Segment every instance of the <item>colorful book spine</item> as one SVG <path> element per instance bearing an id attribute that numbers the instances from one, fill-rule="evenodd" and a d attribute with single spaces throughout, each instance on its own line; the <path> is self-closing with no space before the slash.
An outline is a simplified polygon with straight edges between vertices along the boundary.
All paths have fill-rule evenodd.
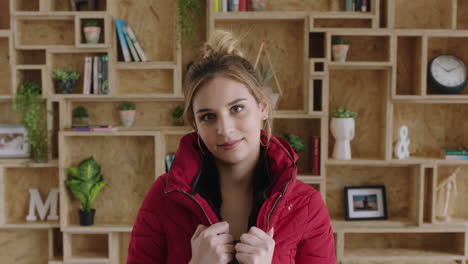
<path id="1" fill-rule="evenodd" d="M 214 12 L 219 12 L 219 4 L 218 0 L 213 0 L 214 6 L 213 5 Z"/>
<path id="2" fill-rule="evenodd" d="M 367 12 L 368 8 L 368 0 L 361 0 L 361 11 L 363 12 Z"/>
<path id="3" fill-rule="evenodd" d="M 234 11 L 234 0 L 227 0 L 228 6 L 228 12 L 230 12 Z"/>
<path id="4" fill-rule="evenodd" d="M 105 55 L 101 57 L 102 71 L 102 80 L 101 93 L 104 94 L 109 94 L 109 90 L 108 75 L 108 57 L 109 56 Z"/>
<path id="5" fill-rule="evenodd" d="M 102 64 L 101 57 L 97 57 L 98 65 L 97 63 L 98 67 L 98 75 L 97 94 L 101 94 L 102 88 Z"/>
<path id="6" fill-rule="evenodd" d="M 247 0 L 239 0 L 239 11 L 245 12 L 246 10 L 247 12 Z"/>
<path id="7" fill-rule="evenodd" d="M 133 56 L 133 61 L 138 62 L 140 62 L 141 61 L 138 55 L 135 47 L 133 41 L 132 42 L 128 34 L 128 29 L 127 31 L 128 26 L 127 26 L 123 28 L 123 29 L 127 44 L 129 47 L 131 52 L 132 58 Z"/>
<path id="8" fill-rule="evenodd" d="M 98 75 L 99 77 L 98 68 L 98 56 L 94 56 L 93 59 L 93 79 L 92 84 L 93 90 L 93 94 L 98 94 Z"/>
<path id="9" fill-rule="evenodd" d="M 468 150 L 445 150 L 445 154 L 448 155 L 468 155 Z"/>
<path id="10" fill-rule="evenodd" d="M 312 165 L 313 163 L 312 170 L 312 175 L 320 175 L 320 137 L 318 136 L 312 136 Z"/>
<path id="11" fill-rule="evenodd" d="M 234 1 L 233 5 L 234 3 L 233 10 L 234 12 L 238 12 L 239 10 L 239 0 L 234 0 L 233 3 Z"/>
<path id="12" fill-rule="evenodd" d="M 91 128 L 89 127 L 72 127 L 72 131 L 78 131 L 80 132 L 91 131 Z"/>
<path id="13" fill-rule="evenodd" d="M 223 12 L 228 12 L 228 0 L 223 0 L 222 2 L 222 6 L 223 8 L 222 7 Z"/>
<path id="14" fill-rule="evenodd" d="M 444 158 L 447 160 L 468 160 L 468 155 L 448 155 Z"/>
<path id="15" fill-rule="evenodd" d="M 85 60 L 84 76 L 83 81 L 83 94 L 90 94 L 91 92 L 91 80 L 92 62 L 92 57 L 86 55 Z"/>
<path id="16" fill-rule="evenodd" d="M 120 46 L 123 57 L 125 62 L 129 62 L 131 61 L 129 49 L 126 42 L 123 30 L 123 27 L 126 26 L 127 23 L 124 21 L 116 18 L 115 21 L 116 28 Z"/>
<path id="17" fill-rule="evenodd" d="M 132 28 L 128 25 L 126 28 L 126 30 L 130 39 L 133 43 L 138 54 L 141 59 L 141 61 L 145 62 L 150 61 L 150 58 L 148 58 L 137 39 L 135 34 Z"/>
<path id="18" fill-rule="evenodd" d="M 361 11 L 362 0 L 356 0 L 355 9 L 354 11 Z"/>

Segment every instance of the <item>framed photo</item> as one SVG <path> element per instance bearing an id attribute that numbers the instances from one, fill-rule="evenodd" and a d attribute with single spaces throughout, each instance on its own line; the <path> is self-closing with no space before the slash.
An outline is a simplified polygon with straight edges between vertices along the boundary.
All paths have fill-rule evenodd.
<path id="1" fill-rule="evenodd" d="M 346 219 L 347 221 L 358 220 L 383 220 L 388 218 L 387 213 L 385 186 L 357 186 L 353 187 L 345 187 L 345 197 Z"/>
<path id="2" fill-rule="evenodd" d="M 0 158 L 26 158 L 30 157 L 30 149 L 28 137 L 26 128 L 22 125 L 10 124 L 0 124 Z"/>

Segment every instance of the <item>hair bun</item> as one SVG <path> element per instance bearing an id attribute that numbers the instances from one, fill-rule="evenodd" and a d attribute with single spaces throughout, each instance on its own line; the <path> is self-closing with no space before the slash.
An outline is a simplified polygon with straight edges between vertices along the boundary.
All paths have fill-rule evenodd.
<path id="1" fill-rule="evenodd" d="M 236 37 L 229 31 L 218 29 L 213 32 L 210 37 L 208 41 L 204 44 L 203 53 L 204 53 L 203 58 L 205 58 L 217 53 L 229 55 L 235 55 L 243 57 L 242 51 L 237 47 L 238 41 Z"/>

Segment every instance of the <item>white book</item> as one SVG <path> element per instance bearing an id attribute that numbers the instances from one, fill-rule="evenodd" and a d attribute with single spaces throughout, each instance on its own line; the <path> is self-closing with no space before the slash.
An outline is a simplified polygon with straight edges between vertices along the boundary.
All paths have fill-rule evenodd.
<path id="1" fill-rule="evenodd" d="M 90 94 L 91 90 L 91 84 L 92 66 L 92 57 L 86 55 L 85 60 L 84 76 L 83 81 L 83 94 Z"/>
<path id="2" fill-rule="evenodd" d="M 123 27 L 124 35 L 126 39 L 127 45 L 128 45 L 131 52 L 132 57 L 135 62 L 139 62 L 140 60 L 139 56 L 138 55 L 133 42 L 129 37 L 127 27 L 128 29 L 128 26 L 124 26 L 126 27 Z"/>
<path id="3" fill-rule="evenodd" d="M 222 4 L 223 12 L 228 12 L 228 1 L 230 0 L 221 0 L 223 1 Z"/>
<path id="4" fill-rule="evenodd" d="M 133 43 L 138 53 L 138 54 L 143 62 L 149 61 L 149 59 L 144 52 L 135 35 L 134 32 L 130 26 L 125 27 L 127 28 L 126 31 L 130 39 Z"/>
<path id="5" fill-rule="evenodd" d="M 93 94 L 97 94 L 98 92 L 98 62 L 99 58 L 98 56 L 94 56 L 93 61 Z"/>
<path id="6" fill-rule="evenodd" d="M 232 11 L 237 12 L 239 11 L 239 0 L 234 0 L 234 9 L 233 7 L 234 10 Z"/>

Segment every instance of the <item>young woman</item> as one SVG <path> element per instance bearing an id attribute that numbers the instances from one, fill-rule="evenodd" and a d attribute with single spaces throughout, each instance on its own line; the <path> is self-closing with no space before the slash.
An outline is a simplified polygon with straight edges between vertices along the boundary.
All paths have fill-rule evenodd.
<path id="1" fill-rule="evenodd" d="M 128 253 L 127 264 L 147 263 L 241 263 L 245 264 L 274 263 L 335 264 L 334 238 L 329 215 L 320 193 L 308 185 L 296 180 L 298 156 L 285 140 L 271 135 L 269 101 L 262 92 L 252 66 L 236 47 L 236 40 L 230 32 L 217 30 L 206 44 L 203 58 L 190 65 L 186 74 L 184 86 L 185 100 L 185 117 L 195 131 L 184 136 L 181 140 L 170 171 L 157 179 L 144 199 L 133 228 Z M 267 131 L 262 130 L 262 122 L 267 125 Z"/>

